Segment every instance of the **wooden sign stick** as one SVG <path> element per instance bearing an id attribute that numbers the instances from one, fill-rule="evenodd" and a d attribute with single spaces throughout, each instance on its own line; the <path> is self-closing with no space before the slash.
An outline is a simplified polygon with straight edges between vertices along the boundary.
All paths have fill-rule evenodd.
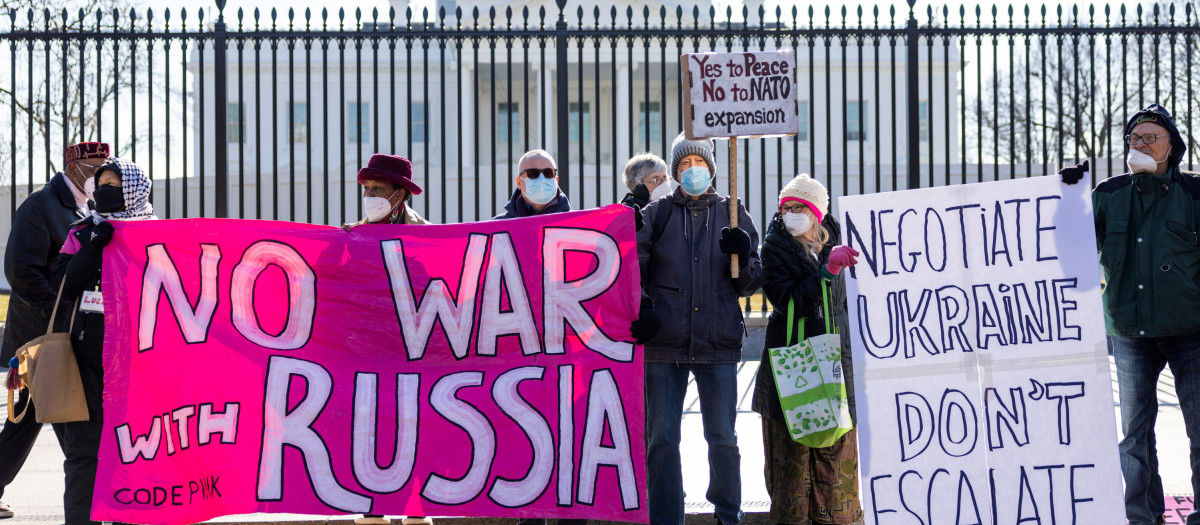
<path id="1" fill-rule="evenodd" d="M 730 217 L 730 228 L 734 229 L 738 227 L 738 202 L 737 149 L 738 137 L 730 137 L 729 142 L 729 187 L 730 205 L 729 209 Z M 731 255 L 731 278 L 739 278 L 739 257 L 736 253 Z"/>

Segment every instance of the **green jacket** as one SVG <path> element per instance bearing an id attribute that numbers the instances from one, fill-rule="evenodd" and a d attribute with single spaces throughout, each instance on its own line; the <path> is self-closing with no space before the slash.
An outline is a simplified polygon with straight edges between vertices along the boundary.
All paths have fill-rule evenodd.
<path id="1" fill-rule="evenodd" d="M 1159 337 L 1179 335 L 1200 331 L 1200 228 L 1200 174 L 1181 171 L 1175 166 L 1166 175 L 1126 174 L 1110 178 L 1099 184 L 1092 194 L 1097 241 L 1106 284 L 1102 295 L 1108 334 L 1123 337 Z"/>

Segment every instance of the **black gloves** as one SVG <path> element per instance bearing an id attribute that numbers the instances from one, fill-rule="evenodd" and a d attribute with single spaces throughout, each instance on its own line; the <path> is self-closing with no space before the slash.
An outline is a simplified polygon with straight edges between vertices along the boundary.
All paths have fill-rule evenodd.
<path id="1" fill-rule="evenodd" d="M 1075 166 L 1062 168 L 1058 173 L 1060 176 L 1062 182 L 1069 185 L 1079 182 L 1090 169 L 1089 160 L 1084 160 L 1083 162 Z"/>
<path id="2" fill-rule="evenodd" d="M 721 230 L 721 237 L 719 241 L 719 247 L 721 252 L 728 255 L 737 255 L 743 259 L 747 257 L 752 249 L 750 236 L 746 231 L 740 228 L 730 228 L 726 227 Z"/>
<path id="3" fill-rule="evenodd" d="M 622 204 L 623 204 L 630 208 L 634 215 L 635 223 L 635 231 L 640 231 L 644 226 L 644 219 L 640 207 L 637 206 L 628 202 L 623 201 Z M 630 199 L 626 199 L 627 201 Z"/>
<path id="4" fill-rule="evenodd" d="M 640 307 L 639 317 L 631 325 L 631 333 L 638 344 L 644 344 L 655 337 L 661 328 L 661 322 L 658 317 L 653 308 L 653 303 L 651 299 L 647 297 L 642 299 Z"/>
<path id="5" fill-rule="evenodd" d="M 111 223 L 107 221 L 103 221 L 93 227 L 90 239 L 92 244 L 98 247 L 104 247 L 112 240 L 114 229 Z"/>
<path id="6" fill-rule="evenodd" d="M 641 211 L 642 205 L 649 200 L 649 194 L 644 185 L 640 184 L 634 188 L 633 192 L 629 193 L 622 199 L 621 204 L 628 206 L 634 210 L 635 225 L 636 231 L 640 231 L 644 225 L 644 219 Z"/>

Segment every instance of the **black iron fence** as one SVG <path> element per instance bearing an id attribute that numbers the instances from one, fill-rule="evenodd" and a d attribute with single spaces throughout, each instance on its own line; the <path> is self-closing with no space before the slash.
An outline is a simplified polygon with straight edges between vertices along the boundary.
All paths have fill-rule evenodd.
<path id="1" fill-rule="evenodd" d="M 765 8 L 751 0 L 740 13 L 698 4 L 652 10 L 547 2 L 536 10 L 498 10 L 442 0 L 436 10 L 346 11 L 342 9 L 223 11 L 223 1 L 202 9 L 113 9 L 94 4 L 79 10 L 15 9 L 0 13 L 0 171 L 7 196 L 0 203 L 0 217 L 9 218 L 23 197 L 61 166 L 62 146 L 81 140 L 105 140 L 155 178 L 154 204 L 161 218 L 208 216 L 274 219 L 337 224 L 363 215 L 355 175 L 373 151 L 403 154 L 414 161 L 415 179 L 426 189 L 413 206 L 436 222 L 483 220 L 497 212 L 512 192 L 516 161 L 526 149 L 545 148 L 558 158 L 562 184 L 577 209 L 616 202 L 625 191 L 619 177 L 627 158 L 644 150 L 668 156 L 671 141 L 682 127 L 678 59 L 688 51 L 795 50 L 801 133 L 795 137 L 745 140 L 738 147 L 742 197 L 760 227 L 770 218 L 779 186 L 802 171 L 823 180 L 834 196 L 1045 174 L 1082 158 L 1092 159 L 1092 182 L 1123 170 L 1121 124 L 1137 108 L 1158 101 L 1174 113 L 1189 144 L 1186 167 L 1197 164 L 1195 93 L 1200 92 L 1200 20 L 1195 3 L 976 7 L 972 6 Z M 718 165 L 728 166 L 723 143 L 718 143 Z"/>

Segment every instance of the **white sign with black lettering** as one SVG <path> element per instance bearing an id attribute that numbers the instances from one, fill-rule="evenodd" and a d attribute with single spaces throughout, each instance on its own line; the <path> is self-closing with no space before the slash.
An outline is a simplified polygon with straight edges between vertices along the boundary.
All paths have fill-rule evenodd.
<path id="1" fill-rule="evenodd" d="M 1125 523 L 1110 370 L 1101 305 L 1100 276 L 1089 192 L 1085 185 L 1064 186 L 1053 176 L 839 198 L 844 242 L 862 253 L 846 280 L 859 431 L 861 499 L 867 524 L 926 523 L 1061 523 L 1120 524 Z"/>
<path id="2" fill-rule="evenodd" d="M 782 50 L 733 53 L 694 53 L 681 56 L 681 77 L 683 85 L 685 134 L 690 139 L 724 137 L 755 137 L 793 135 L 799 132 L 795 63 L 795 52 Z"/>

